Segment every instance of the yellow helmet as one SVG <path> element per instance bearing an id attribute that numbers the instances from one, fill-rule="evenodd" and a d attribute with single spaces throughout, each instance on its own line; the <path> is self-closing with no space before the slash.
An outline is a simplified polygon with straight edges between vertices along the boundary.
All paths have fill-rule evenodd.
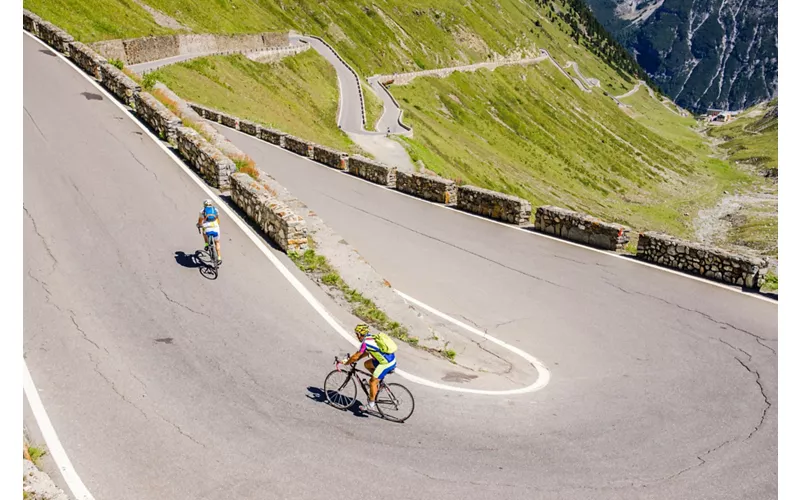
<path id="1" fill-rule="evenodd" d="M 356 326 L 354 330 L 357 335 L 359 336 L 363 336 L 369 333 L 369 326 L 365 324 L 361 323 Z"/>

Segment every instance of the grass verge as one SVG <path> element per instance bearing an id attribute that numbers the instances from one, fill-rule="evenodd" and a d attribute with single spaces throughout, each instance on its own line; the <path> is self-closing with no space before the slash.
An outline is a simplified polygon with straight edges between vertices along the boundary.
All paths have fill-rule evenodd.
<path id="1" fill-rule="evenodd" d="M 440 350 L 428 348 L 419 344 L 419 338 L 409 335 L 407 328 L 398 322 L 393 320 L 383 311 L 378 308 L 371 299 L 365 297 L 357 290 L 348 285 L 323 255 L 318 254 L 313 248 L 309 248 L 301 254 L 296 252 L 289 252 L 289 256 L 298 268 L 324 285 L 341 293 L 350 306 L 352 313 L 363 321 L 397 339 L 407 343 L 412 346 L 417 347 L 455 362 L 456 352 L 450 349 Z M 314 242 L 309 238 L 312 247 Z"/>
<path id="2" fill-rule="evenodd" d="M 761 289 L 762 292 L 773 292 L 778 290 L 778 276 L 771 271 L 769 271 L 765 277 L 765 282 Z"/>
<path id="3" fill-rule="evenodd" d="M 362 91 L 364 98 L 366 121 L 365 129 L 371 131 L 376 131 L 376 127 L 383 113 L 383 102 L 366 82 L 362 82 Z"/>

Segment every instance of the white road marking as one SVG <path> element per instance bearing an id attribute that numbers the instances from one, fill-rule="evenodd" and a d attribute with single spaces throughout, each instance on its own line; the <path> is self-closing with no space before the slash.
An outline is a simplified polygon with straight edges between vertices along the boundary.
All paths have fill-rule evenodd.
<path id="1" fill-rule="evenodd" d="M 58 467 L 75 500 L 95 500 L 92 495 L 79 477 L 67 455 L 54 429 L 40 398 L 25 361 L 23 358 L 23 388 L 30 407 L 47 446 L 48 451 Z"/>
<path id="2" fill-rule="evenodd" d="M 106 96 L 119 108 L 179 166 L 231 219 L 269 260 L 284 277 L 331 327 L 353 346 L 361 345 L 348 331 L 344 329 L 327 310 L 289 270 L 265 244 L 261 238 L 225 203 L 212 190 L 207 184 L 180 159 L 121 103 L 117 99 L 63 55 L 53 50 L 57 55 Z M 537 368 L 542 367 L 536 382 L 528 387 L 506 391 L 489 391 L 450 386 L 431 381 L 397 369 L 396 373 L 411 381 L 434 388 L 458 392 L 488 395 L 507 395 L 531 392 L 541 389 L 549 382 L 550 376 L 549 372 L 536 358 L 494 338 L 492 341 L 507 348 L 534 364 Z M 449 318 L 430 307 L 410 298 L 407 299 L 444 318 Z M 48 46 L 33 36 L 28 34 L 43 45 Z M 478 335 L 485 336 L 482 332 L 476 330 Z M 464 325 L 469 331 L 473 332 L 468 325 Z M 450 318 L 450 321 L 458 321 Z"/>
<path id="3" fill-rule="evenodd" d="M 320 168 L 340 174 L 377 188 L 383 189 L 391 193 L 402 196 L 465 216 L 472 217 L 482 221 L 498 225 L 505 228 L 520 231 L 531 236 L 545 238 L 563 244 L 569 245 L 615 258 L 621 259 L 626 262 L 651 268 L 660 271 L 743 295 L 747 297 L 764 301 L 777 305 L 777 300 L 751 292 L 747 292 L 730 285 L 713 281 L 700 277 L 692 275 L 612 252 L 591 247 L 525 228 L 509 224 L 460 210 L 456 208 L 427 200 L 384 186 L 330 167 L 266 141 L 262 141 L 253 136 L 237 130 L 225 127 L 228 130 L 238 133 L 267 145 L 274 147 L 307 161 Z M 215 122 L 211 122 L 218 125 L 225 126 Z"/>
<path id="4" fill-rule="evenodd" d="M 522 350 L 490 335 L 474 327 L 454 318 L 419 301 L 396 289 L 393 289 L 396 294 L 431 313 L 456 325 L 482 338 L 498 345 L 508 350 L 521 357 L 533 365 L 536 369 L 539 375 L 535 383 L 522 388 L 507 390 L 499 390 L 493 391 L 462 388 L 454 388 L 440 384 L 441 388 L 452 390 L 456 389 L 460 392 L 465 392 L 474 394 L 495 395 L 511 395 L 520 394 L 538 391 L 546 386 L 549 382 L 551 377 L 550 372 L 543 363 L 533 356 Z M 413 379 L 413 375 L 405 374 L 406 378 Z M 399 374 L 401 370 L 396 370 Z"/>

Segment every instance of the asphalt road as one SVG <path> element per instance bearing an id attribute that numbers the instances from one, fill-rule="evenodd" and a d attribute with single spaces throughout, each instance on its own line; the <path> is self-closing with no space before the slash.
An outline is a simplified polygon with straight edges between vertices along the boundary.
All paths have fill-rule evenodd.
<path id="1" fill-rule="evenodd" d="M 24 41 L 24 345 L 26 361 L 59 436 L 76 469 L 96 498 L 324 498 L 369 490 L 363 475 L 380 472 L 379 490 L 398 498 L 482 499 L 488 497 L 590 499 L 693 498 L 762 499 L 777 498 L 777 305 L 745 295 L 520 231 L 411 199 L 344 175 L 233 132 L 229 137 L 352 243 L 397 288 L 453 316 L 461 316 L 545 362 L 552 372 L 551 384 L 535 394 L 511 397 L 470 396 L 443 392 L 408 383 L 417 398 L 417 413 L 403 426 L 336 411 L 314 400 L 333 355 L 349 347 L 311 308 L 237 227 L 223 219 L 223 266 L 219 280 L 209 281 L 176 252 L 193 253 L 201 243 L 193 225 L 205 194 L 132 121 L 82 77 L 27 36 Z M 334 311 L 343 323 L 353 319 Z"/>

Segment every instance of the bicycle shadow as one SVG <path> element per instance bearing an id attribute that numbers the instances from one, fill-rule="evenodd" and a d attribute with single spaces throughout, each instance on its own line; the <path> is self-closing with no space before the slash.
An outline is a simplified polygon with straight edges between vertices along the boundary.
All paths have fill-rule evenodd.
<path id="1" fill-rule="evenodd" d="M 307 394 L 306 397 L 316 402 L 325 404 L 329 406 L 324 390 L 317 387 L 310 386 L 306 388 L 310 394 Z M 371 414 L 360 411 L 359 408 L 363 403 L 357 398 L 352 406 L 346 410 L 354 415 L 355 417 L 366 418 Z"/>
<path id="2" fill-rule="evenodd" d="M 209 260 L 203 258 L 204 253 L 199 250 L 192 254 L 187 254 L 182 251 L 175 251 L 174 256 L 176 263 L 186 268 L 194 268 L 199 269 L 201 275 L 207 279 L 212 280 L 217 279 L 217 274 L 214 270 Z"/>

